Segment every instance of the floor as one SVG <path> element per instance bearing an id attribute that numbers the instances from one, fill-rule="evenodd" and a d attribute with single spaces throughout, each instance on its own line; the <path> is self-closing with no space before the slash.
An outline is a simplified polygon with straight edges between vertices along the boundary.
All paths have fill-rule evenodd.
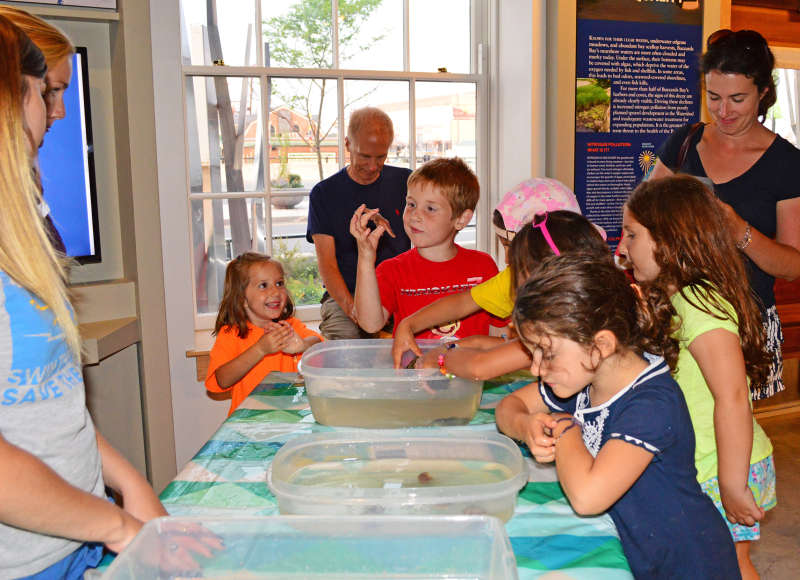
<path id="1" fill-rule="evenodd" d="M 753 544 L 752 559 L 763 580 L 793 580 L 800 577 L 800 414 L 796 413 L 757 419 L 772 440 L 776 467 L 778 504 L 774 509 L 769 511 L 762 522 L 762 538 Z"/>

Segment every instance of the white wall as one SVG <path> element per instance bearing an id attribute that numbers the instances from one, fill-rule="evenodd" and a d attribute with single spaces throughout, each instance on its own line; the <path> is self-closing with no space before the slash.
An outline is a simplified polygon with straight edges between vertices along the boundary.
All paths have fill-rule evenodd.
<path id="1" fill-rule="evenodd" d="M 180 37 L 178 2 L 164 2 L 160 0 L 150 0 L 151 36 L 154 57 L 153 61 L 158 169 L 157 174 L 162 221 L 162 239 L 168 343 L 176 458 L 179 470 L 211 436 L 227 415 L 229 403 L 211 400 L 207 395 L 203 384 L 196 380 L 194 359 L 187 359 L 185 353 L 194 347 L 194 319 L 192 305 L 192 275 L 189 259 L 189 217 L 186 199 L 187 191 L 185 166 L 186 152 L 183 122 L 183 91 L 181 85 Z"/>
<path id="2" fill-rule="evenodd" d="M 150 0 L 153 64 L 154 85 L 156 94 L 156 130 L 165 290 L 176 456 L 179 470 L 213 433 L 227 414 L 228 403 L 208 399 L 202 382 L 196 381 L 194 361 L 184 354 L 194 346 L 191 275 L 188 253 L 189 219 L 186 198 L 187 187 L 184 168 L 186 149 L 183 134 L 183 93 L 180 80 L 180 51 L 178 3 Z M 544 59 L 543 32 L 533 36 L 532 27 L 543 21 L 544 0 L 495 0 L 499 7 L 498 16 L 492 27 L 498 42 L 497 50 L 490 54 L 498 68 L 492 76 L 490 92 L 495 112 L 490 123 L 498 129 L 494 134 L 490 156 L 491 207 L 513 185 L 533 175 L 541 175 L 543 167 L 543 123 L 538 119 L 539 130 L 531 131 L 534 116 L 543 118 L 543 83 L 541 79 Z M 532 60 L 535 49 L 537 61 Z"/>
<path id="3" fill-rule="evenodd" d="M 543 5 L 541 0 L 503 0 L 497 2 L 499 11 L 495 33 L 497 47 L 494 53 L 493 90 L 490 117 L 496 124 L 496 147 L 492 154 L 496 156 L 493 165 L 496 169 L 496 190 L 492 191 L 491 210 L 504 193 L 523 180 L 533 176 L 534 134 L 532 127 L 534 76 L 533 50 L 542 34 L 532 34 L 535 13 L 537 16 Z M 537 96 L 538 105 L 543 101 Z"/>

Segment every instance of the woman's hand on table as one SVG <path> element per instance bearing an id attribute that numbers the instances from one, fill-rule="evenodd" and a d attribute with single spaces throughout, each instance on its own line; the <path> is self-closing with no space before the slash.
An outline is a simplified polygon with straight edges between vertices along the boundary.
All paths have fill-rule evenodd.
<path id="1" fill-rule="evenodd" d="M 224 549 L 224 544 L 220 537 L 199 524 L 188 524 L 177 522 L 163 521 L 161 529 L 167 545 L 160 551 L 147 552 L 144 557 L 149 560 L 149 564 L 155 567 L 161 572 L 166 572 L 172 575 L 185 575 L 199 572 L 203 568 L 194 557 L 198 555 L 208 558 L 213 557 L 213 552 Z"/>

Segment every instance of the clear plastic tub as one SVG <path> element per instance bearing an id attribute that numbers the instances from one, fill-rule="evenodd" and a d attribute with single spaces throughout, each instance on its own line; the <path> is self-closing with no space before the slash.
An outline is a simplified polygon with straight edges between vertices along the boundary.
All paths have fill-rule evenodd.
<path id="1" fill-rule="evenodd" d="M 497 519 L 478 516 L 443 517 L 337 517 L 275 516 L 252 518 L 160 518 L 147 523 L 130 545 L 115 559 L 102 578 L 108 580 L 173 579 L 189 577 L 217 578 L 312 579 L 445 579 L 516 580 L 517 567 L 503 526 Z M 212 534 L 222 541 L 223 548 L 214 550 L 211 558 L 193 554 L 191 564 L 185 560 L 179 537 L 188 535 L 180 530 L 189 530 L 188 536 L 197 540 Z"/>
<path id="2" fill-rule="evenodd" d="M 448 378 L 436 369 L 394 369 L 391 353 L 392 339 L 374 339 L 370 340 L 341 340 L 318 343 L 304 352 L 298 368 L 304 377 L 306 390 L 313 415 L 317 422 L 325 425 L 370 428 L 398 428 L 416 426 L 442 426 L 467 424 L 476 413 L 482 392 L 482 382 L 459 378 Z M 423 352 L 443 345 L 440 341 L 421 339 L 418 343 Z M 412 360 L 413 354 L 409 351 L 403 361 L 405 366 Z"/>
<path id="3" fill-rule="evenodd" d="M 305 435 L 292 439 L 277 452 L 268 470 L 267 482 L 278 503 L 280 514 L 338 515 L 491 515 L 506 521 L 513 515 L 517 493 L 526 483 L 528 471 L 519 449 L 513 441 L 498 433 L 440 429 L 436 430 L 401 430 L 351 431 Z"/>

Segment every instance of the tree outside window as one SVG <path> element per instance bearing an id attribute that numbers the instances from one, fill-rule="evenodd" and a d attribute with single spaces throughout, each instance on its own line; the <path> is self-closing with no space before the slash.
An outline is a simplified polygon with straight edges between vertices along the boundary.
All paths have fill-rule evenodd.
<path id="1" fill-rule="evenodd" d="M 381 107 L 394 119 L 396 137 L 387 163 L 413 168 L 431 156 L 461 155 L 477 170 L 477 74 L 448 75 L 413 72 L 403 62 L 422 62 L 419 44 L 410 45 L 420 34 L 421 1 L 407 0 L 182 0 L 184 76 L 186 86 L 189 194 L 192 220 L 192 254 L 198 323 L 215 315 L 222 292 L 225 264 L 242 251 L 254 250 L 272 254 L 284 263 L 290 289 L 298 306 L 318 304 L 322 292 L 313 245 L 305 241 L 309 191 L 315 184 L 345 166 L 342 132 L 352 109 L 368 105 Z M 447 0 L 448 18 L 458 24 L 436 35 L 436 54 L 445 54 L 443 46 L 472 47 L 471 9 L 483 0 Z M 406 10 L 411 30 L 402 29 Z M 236 75 L 225 74 L 230 66 L 237 66 Z M 416 109 L 410 109 L 416 91 Z M 215 61 L 226 66 L 207 67 Z"/>

